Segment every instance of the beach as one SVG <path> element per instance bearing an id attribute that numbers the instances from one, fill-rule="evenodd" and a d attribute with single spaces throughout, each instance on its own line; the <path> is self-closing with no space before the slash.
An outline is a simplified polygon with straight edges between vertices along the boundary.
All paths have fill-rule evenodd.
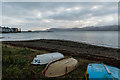
<path id="1" fill-rule="evenodd" d="M 2 75 L 2 80 L 55 80 L 77 80 L 100 79 L 112 79 L 120 77 L 119 73 L 120 67 L 120 51 L 119 38 L 118 9 L 119 7 L 117 2 L 110 1 L 106 2 L 100 1 L 101 2 L 95 1 L 84 1 L 86 2 L 76 1 L 52 1 L 48 0 L 44 1 L 28 1 L 28 0 L 24 2 L 19 0 L 16 3 L 16 0 L 11 1 L 5 1 L 1 2 L 1 10 L 3 15 L 0 16 L 2 22 L 0 26 L 0 48 L 1 46 L 0 53 L 1 51 L 0 58 L 0 79 Z M 46 72 L 48 71 L 50 75 L 57 75 L 59 69 L 60 75 L 54 78 L 50 78 L 46 76 Z M 60 60 L 60 56 L 51 53 L 59 53 L 63 56 Z M 51 63 L 53 59 L 54 63 Z M 50 54 L 51 57 L 47 56 Z"/>
<path id="2" fill-rule="evenodd" d="M 69 79 L 70 80 L 74 79 L 75 80 L 83 80 L 84 78 L 85 72 L 86 74 L 87 65 L 90 63 L 101 63 L 98 61 L 96 61 L 84 59 L 77 57 L 74 56 L 73 58 L 75 58 L 78 62 L 79 66 L 73 71 L 67 74 L 57 78 L 46 78 L 46 77 L 42 75 L 42 69 L 43 71 L 46 66 L 47 65 L 32 65 L 31 62 L 32 62 L 34 57 L 37 55 L 39 55 L 47 53 L 51 53 L 53 51 L 48 51 L 43 49 L 39 49 L 39 50 L 31 48 L 17 46 L 13 46 L 9 44 L 3 44 L 2 47 L 2 79 L 5 80 L 7 79 L 16 80 L 20 79 L 25 80 L 53 80 Z M 67 55 L 64 57 L 72 57 Z"/>
<path id="3" fill-rule="evenodd" d="M 19 47 L 30 48 L 38 50 L 43 50 L 51 52 L 59 52 L 65 55 L 65 56 L 76 57 L 83 59 L 97 61 L 102 62 L 108 65 L 114 66 L 120 68 L 119 62 L 120 64 L 119 53 L 119 49 L 105 47 L 92 45 L 88 44 L 82 43 L 71 41 L 64 40 L 60 40 L 44 39 L 40 39 L 38 40 L 34 40 L 18 41 L 4 41 L 1 43 L 14 46 Z"/>

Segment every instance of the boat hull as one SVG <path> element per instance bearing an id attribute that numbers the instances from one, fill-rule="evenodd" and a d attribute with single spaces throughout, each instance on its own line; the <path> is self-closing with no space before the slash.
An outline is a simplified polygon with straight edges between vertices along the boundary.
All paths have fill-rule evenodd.
<path id="1" fill-rule="evenodd" d="M 47 64 L 52 61 L 57 60 L 65 57 L 64 56 L 64 55 L 60 53 L 56 52 L 54 53 L 49 53 L 40 55 L 36 55 L 36 56 L 31 63 L 31 64 L 38 65 L 38 64 L 41 65 Z"/>
<path id="2" fill-rule="evenodd" d="M 87 76 L 89 80 L 97 79 L 108 80 L 108 79 L 111 80 L 120 80 L 120 76 L 119 72 L 120 74 L 120 69 L 119 69 L 115 67 L 109 66 L 102 63 L 101 64 L 95 63 L 90 63 L 92 64 L 88 64 L 87 71 L 87 75 L 89 76 Z"/>
<path id="3" fill-rule="evenodd" d="M 72 58 L 62 58 L 64 59 L 59 59 L 61 60 L 54 61 L 48 64 L 44 70 L 43 69 L 42 74 L 46 77 L 57 77 L 62 76 L 72 71 L 77 67 L 78 63 L 78 61 L 76 59 Z"/>

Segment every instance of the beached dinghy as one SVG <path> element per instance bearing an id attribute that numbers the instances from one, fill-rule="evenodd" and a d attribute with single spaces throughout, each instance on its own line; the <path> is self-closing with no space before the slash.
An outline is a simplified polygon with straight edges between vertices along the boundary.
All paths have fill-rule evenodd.
<path id="1" fill-rule="evenodd" d="M 30 63 L 33 64 L 40 64 L 41 65 L 46 64 L 52 61 L 57 60 L 65 57 L 64 56 L 64 55 L 60 53 L 56 52 L 54 53 L 50 53 L 39 55 L 38 55 L 32 60 L 34 61 Z"/>
<path id="2" fill-rule="evenodd" d="M 78 64 L 78 61 L 76 59 L 72 58 L 62 58 L 64 59 L 60 59 L 52 62 L 48 64 L 44 70 L 43 69 L 42 74 L 46 77 L 57 77 L 62 76 L 70 72 L 76 68 Z"/>
<path id="3" fill-rule="evenodd" d="M 87 68 L 86 79 L 92 80 L 95 79 L 108 80 L 108 79 L 111 80 L 120 80 L 120 69 L 119 69 L 115 67 L 109 66 L 102 63 L 100 64 L 96 63 L 92 63 L 90 64 L 89 64 Z"/>

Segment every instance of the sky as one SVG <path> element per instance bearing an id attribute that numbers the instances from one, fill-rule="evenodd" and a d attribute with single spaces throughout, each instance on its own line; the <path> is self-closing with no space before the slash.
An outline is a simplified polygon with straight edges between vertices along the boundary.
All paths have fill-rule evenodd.
<path id="1" fill-rule="evenodd" d="M 23 30 L 45 30 L 51 28 L 72 28 L 76 27 L 80 28 L 88 26 L 98 26 L 113 25 L 117 25 L 118 23 L 118 3 L 116 2 L 3 2 L 2 5 L 2 26 L 15 27 L 20 28 Z"/>

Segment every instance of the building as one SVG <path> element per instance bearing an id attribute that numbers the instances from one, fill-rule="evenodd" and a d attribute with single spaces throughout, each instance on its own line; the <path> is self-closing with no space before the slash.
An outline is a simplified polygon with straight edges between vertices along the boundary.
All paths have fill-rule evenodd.
<path id="1" fill-rule="evenodd" d="M 21 29 L 15 28 L 3 27 L 0 26 L 0 32 L 5 33 L 12 33 L 21 32 Z"/>

